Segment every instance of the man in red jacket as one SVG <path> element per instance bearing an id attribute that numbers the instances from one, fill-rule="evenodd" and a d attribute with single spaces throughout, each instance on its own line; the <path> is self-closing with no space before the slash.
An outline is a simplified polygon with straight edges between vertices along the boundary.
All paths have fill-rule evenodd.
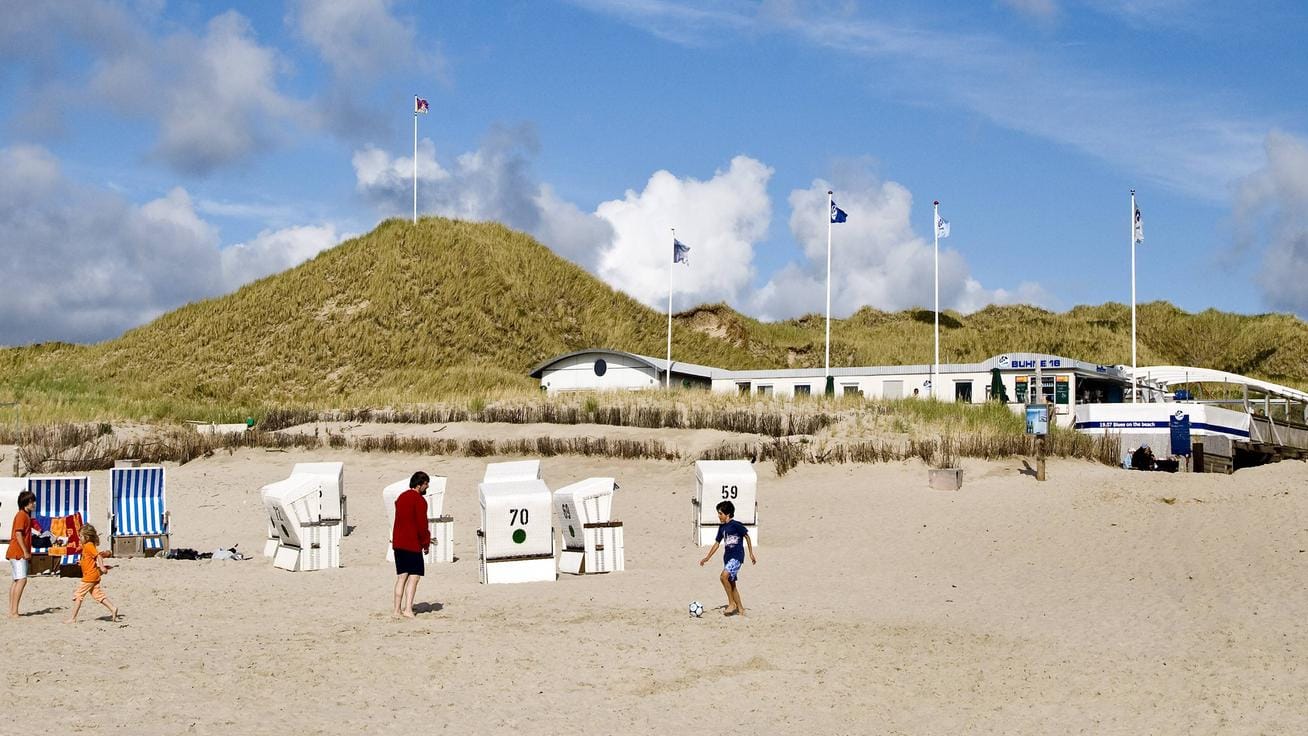
<path id="1" fill-rule="evenodd" d="M 412 475 L 409 489 L 399 495 L 395 503 L 396 510 L 392 539 L 397 578 L 394 595 L 394 615 L 414 618 L 413 604 L 418 584 L 425 571 L 423 557 L 429 550 L 431 539 L 425 496 L 431 479 L 425 472 L 419 471 Z"/>

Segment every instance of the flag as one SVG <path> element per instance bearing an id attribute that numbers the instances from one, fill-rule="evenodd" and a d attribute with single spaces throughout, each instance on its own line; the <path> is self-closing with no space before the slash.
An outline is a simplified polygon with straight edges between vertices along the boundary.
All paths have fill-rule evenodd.
<path id="1" fill-rule="evenodd" d="M 936 214 L 936 234 L 937 238 L 947 238 L 950 234 L 950 222 Z"/>
<path id="2" fill-rule="evenodd" d="M 673 251 L 673 263 L 680 263 L 689 264 L 688 257 L 690 249 L 687 245 L 674 238 Z"/>
<path id="3" fill-rule="evenodd" d="M 429 112 L 429 104 L 427 100 L 415 96 L 415 114 L 421 113 L 425 114 Z"/>
<path id="4" fill-rule="evenodd" d="M 1144 241 L 1142 219 L 1141 212 L 1137 204 L 1134 211 L 1133 222 L 1133 240 L 1135 244 L 1142 244 Z"/>
<path id="5" fill-rule="evenodd" d="M 847 213 L 838 207 L 832 199 L 831 203 L 830 222 L 833 223 L 842 223 L 847 221 Z"/>

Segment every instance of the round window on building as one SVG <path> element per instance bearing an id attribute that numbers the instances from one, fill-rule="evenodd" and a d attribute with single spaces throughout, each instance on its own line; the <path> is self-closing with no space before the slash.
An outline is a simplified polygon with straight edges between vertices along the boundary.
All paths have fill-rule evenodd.
<path id="1" fill-rule="evenodd" d="M 594 364 L 594 372 L 596 376 L 604 376 L 607 371 L 607 365 L 605 360 L 601 358 L 596 360 Z"/>

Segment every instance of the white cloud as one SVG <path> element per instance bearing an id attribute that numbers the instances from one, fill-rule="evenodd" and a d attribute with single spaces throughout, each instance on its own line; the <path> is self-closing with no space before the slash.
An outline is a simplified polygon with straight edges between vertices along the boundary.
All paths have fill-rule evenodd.
<path id="1" fill-rule="evenodd" d="M 0 30 L 0 59 L 6 59 L 19 84 L 17 130 L 41 138 L 60 131 L 67 115 L 86 115 L 88 108 L 101 105 L 127 118 L 141 119 L 158 127 L 152 155 L 180 172 L 202 175 L 276 145 L 296 122 L 295 112 L 303 106 L 280 89 L 290 65 L 277 50 L 259 43 L 247 18 L 231 10 L 211 18 L 200 34 L 158 22 L 159 8 L 147 3 L 129 4 L 89 0 L 77 3 L 15 3 L 5 9 L 5 22 Z"/>
<path id="2" fill-rule="evenodd" d="M 559 198 L 550 187 L 537 182 L 530 169 L 537 146 L 534 134 L 529 127 L 494 128 L 477 150 L 459 154 L 448 168 L 438 162 L 435 146 L 429 139 L 421 140 L 418 149 L 419 213 L 473 221 L 494 221 L 530 233 L 565 257 L 593 271 L 599 251 L 612 240 L 612 229 L 605 221 Z M 355 170 L 357 190 L 384 215 L 408 216 L 412 210 L 414 157 L 394 155 L 371 145 L 354 152 L 352 162 Z"/>
<path id="3" fill-rule="evenodd" d="M 912 227 L 913 197 L 905 187 L 893 181 L 868 181 L 839 189 L 834 201 L 849 214 L 848 222 L 832 225 L 832 314 L 845 317 L 864 305 L 889 310 L 919 307 L 930 309 L 934 302 L 934 259 L 932 242 L 918 236 Z M 750 310 L 767 320 L 825 311 L 827 237 L 828 227 L 827 191 L 831 188 L 825 180 L 816 180 L 809 188 L 790 192 L 790 230 L 808 259 L 806 264 L 790 264 L 775 274 L 750 300 Z M 970 312 L 992 303 L 1005 303 L 1018 299 L 1033 303 L 1048 302 L 1048 295 L 1036 284 L 1022 284 L 1015 293 L 1002 290 L 987 290 L 972 276 L 963 255 L 951 248 L 948 239 L 940 241 L 940 308 Z"/>
<path id="4" fill-rule="evenodd" d="M 389 72 L 399 66 L 434 68 L 440 65 L 439 54 L 418 47 L 416 27 L 413 22 L 394 17 L 388 0 L 300 0 L 293 3 L 288 20 L 333 69 L 334 74 L 342 78 L 373 78 Z"/>
<path id="5" fill-rule="evenodd" d="M 323 225 L 290 227 L 279 230 L 263 230 L 250 242 L 235 244 L 220 251 L 224 285 L 227 290 L 282 271 L 306 261 L 323 251 L 350 237 L 339 235 L 334 225 Z"/>
<path id="6" fill-rule="evenodd" d="M 652 306 L 666 305 L 668 277 L 671 261 L 671 227 L 677 227 L 677 238 L 691 247 L 689 268 L 677 267 L 673 286 L 682 308 L 692 304 L 723 300 L 735 302 L 754 276 L 754 245 L 766 235 L 771 217 L 771 203 L 765 188 L 774 170 L 747 156 L 736 156 L 725 171 L 720 170 L 708 181 L 677 177 L 664 170 L 653 174 L 640 194 L 629 190 L 623 199 L 600 203 L 595 214 L 609 222 L 615 232 L 612 244 L 601 253 L 597 273 L 611 285 Z"/>
<path id="7" fill-rule="evenodd" d="M 393 116 L 388 112 L 397 104 L 407 104 L 406 95 L 413 91 L 395 89 L 388 80 L 410 75 L 444 86 L 449 84 L 448 65 L 439 48 L 439 41 L 427 36 L 419 42 L 416 21 L 395 16 L 390 0 L 296 0 L 287 16 L 287 22 L 317 53 L 332 71 L 332 82 L 323 95 L 322 103 L 313 108 L 316 125 L 353 140 L 371 138 L 393 126 Z M 418 90 L 420 94 L 431 94 L 429 90 Z"/>
<path id="8" fill-rule="evenodd" d="M 287 232 L 268 232 L 237 248 L 223 250 L 217 229 L 199 217 L 189 194 L 182 187 L 137 207 L 112 191 L 79 185 L 63 175 L 58 161 L 46 150 L 32 145 L 0 149 L 0 232 L 6 233 L 6 247 L 0 250 L 0 273 L 4 274 L 5 288 L 0 290 L 0 345 L 50 340 L 93 341 L 110 338 L 182 304 L 232 290 L 250 279 L 292 266 L 332 243 L 333 228 L 294 228 Z"/>
<path id="9" fill-rule="evenodd" d="M 1243 181 L 1237 190 L 1234 212 L 1237 231 L 1237 244 L 1245 251 L 1265 241 L 1266 248 L 1258 281 L 1262 288 L 1264 298 L 1273 308 L 1290 310 L 1308 319 L 1308 226 L 1308 142 L 1286 133 L 1273 132 L 1265 139 L 1266 165 Z"/>

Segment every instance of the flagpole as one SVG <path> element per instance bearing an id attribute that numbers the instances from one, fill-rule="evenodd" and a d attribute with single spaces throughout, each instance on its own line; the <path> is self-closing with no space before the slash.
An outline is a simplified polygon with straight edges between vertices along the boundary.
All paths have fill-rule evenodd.
<path id="1" fill-rule="evenodd" d="M 670 389 L 671 359 L 672 310 L 673 273 L 676 263 L 675 255 L 676 251 L 676 247 L 675 228 L 671 228 L 673 240 L 673 257 L 669 262 L 669 287 L 668 306 L 667 329 L 667 362 L 665 374 L 665 390 Z"/>
<path id="2" fill-rule="evenodd" d="M 935 317 L 934 324 L 934 354 L 930 398 L 936 398 L 939 369 L 939 238 L 940 230 L 938 210 L 939 200 L 933 202 L 934 259 L 934 286 L 935 300 L 934 313 Z"/>
<path id="3" fill-rule="evenodd" d="M 831 376 L 830 365 L 830 323 L 831 301 L 831 262 L 832 240 L 833 200 L 833 190 L 828 190 L 828 199 L 827 215 L 828 223 L 827 271 L 826 300 L 825 343 L 825 367 L 824 378 L 829 380 Z"/>
<path id="4" fill-rule="evenodd" d="M 415 106 L 413 120 L 414 124 L 413 149 L 413 222 L 416 225 L 417 217 L 417 178 L 418 170 L 417 155 L 418 133 L 418 110 L 417 99 L 415 95 Z"/>
<path id="5" fill-rule="evenodd" d="M 1131 343 L 1132 367 L 1131 390 L 1131 403 L 1135 403 L 1137 390 L 1136 380 L 1137 358 L 1136 337 L 1137 333 L 1136 310 L 1136 237 L 1135 214 L 1136 210 L 1135 197 L 1135 190 L 1131 189 L 1131 211 L 1128 219 L 1130 231 L 1131 253 Z"/>

